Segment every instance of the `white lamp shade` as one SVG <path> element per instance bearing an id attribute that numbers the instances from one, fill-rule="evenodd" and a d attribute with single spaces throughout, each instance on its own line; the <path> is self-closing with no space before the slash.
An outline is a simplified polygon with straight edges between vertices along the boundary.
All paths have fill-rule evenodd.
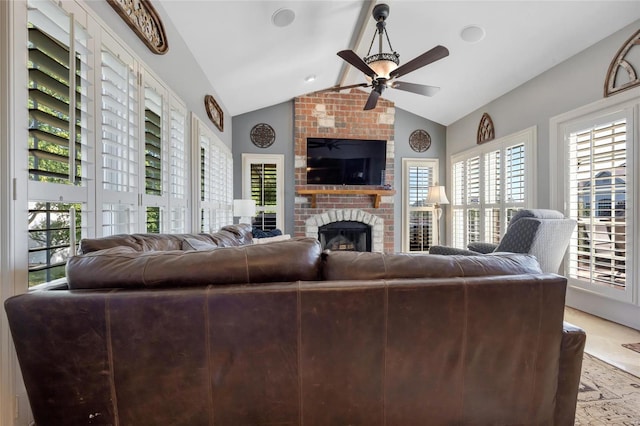
<path id="1" fill-rule="evenodd" d="M 446 195 L 444 186 L 430 186 L 428 192 L 426 203 L 429 204 L 449 204 L 449 201 Z"/>
<path id="2" fill-rule="evenodd" d="M 233 201 L 233 215 L 236 217 L 251 217 L 255 216 L 256 210 L 256 204 L 255 200 L 251 199 L 237 199 Z"/>

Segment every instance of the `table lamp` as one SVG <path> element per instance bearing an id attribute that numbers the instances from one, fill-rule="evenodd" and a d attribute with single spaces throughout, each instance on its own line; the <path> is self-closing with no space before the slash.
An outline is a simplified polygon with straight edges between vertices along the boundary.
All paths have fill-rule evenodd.
<path id="1" fill-rule="evenodd" d="M 251 199 L 234 199 L 233 202 L 233 213 L 234 217 L 240 217 L 239 223 L 244 223 L 251 224 L 253 215 L 255 217 L 256 209 L 256 204 L 255 200 Z"/>

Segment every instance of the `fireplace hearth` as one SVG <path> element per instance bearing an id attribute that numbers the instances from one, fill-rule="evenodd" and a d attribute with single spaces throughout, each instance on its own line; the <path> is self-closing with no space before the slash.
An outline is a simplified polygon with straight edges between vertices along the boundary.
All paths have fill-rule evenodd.
<path id="1" fill-rule="evenodd" d="M 318 238 L 321 244 L 323 250 L 326 249 L 336 251 L 371 251 L 371 226 L 361 222 L 349 221 L 337 221 L 318 227 Z"/>

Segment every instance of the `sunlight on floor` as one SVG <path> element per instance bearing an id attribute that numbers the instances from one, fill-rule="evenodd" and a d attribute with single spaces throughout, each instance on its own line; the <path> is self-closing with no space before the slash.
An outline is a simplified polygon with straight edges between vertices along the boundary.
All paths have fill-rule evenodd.
<path id="1" fill-rule="evenodd" d="M 580 327 L 586 331 L 587 337 L 585 352 L 590 354 L 622 369 L 630 373 L 640 377 L 640 353 L 634 351 L 621 346 L 624 343 L 640 343 L 640 331 L 615 323 L 606 320 L 566 306 L 565 311 L 565 321 Z"/>

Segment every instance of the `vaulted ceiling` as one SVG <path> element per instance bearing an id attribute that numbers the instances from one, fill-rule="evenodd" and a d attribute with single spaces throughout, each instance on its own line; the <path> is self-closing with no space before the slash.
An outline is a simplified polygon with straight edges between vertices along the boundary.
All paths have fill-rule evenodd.
<path id="1" fill-rule="evenodd" d="M 394 101 L 398 107 L 446 126 L 640 18 L 640 1 L 436 1 L 394 0 L 384 2 L 390 5 L 387 29 L 391 45 L 400 55 L 401 65 L 437 45 L 447 46 L 450 56 L 397 79 L 406 82 L 438 86 L 442 89 L 433 98 L 392 89 L 385 91 L 383 97 Z M 230 114 L 234 116 L 283 102 L 300 95 L 339 84 L 365 83 L 363 73 L 346 64 L 336 53 L 345 49 L 353 49 L 361 56 L 366 56 L 376 27 L 371 11 L 376 1 L 337 0 L 251 1 L 245 0 L 155 0 L 162 18 L 171 20 L 201 66 Z M 478 42 L 466 42 L 461 36 L 462 30 L 471 25 L 482 27 L 485 36 Z M 282 27 L 274 24 L 274 14 L 280 18 L 288 16 L 275 13 L 287 9 L 293 12 L 294 20 L 290 25 Z M 376 41 L 371 53 L 378 51 Z"/>

